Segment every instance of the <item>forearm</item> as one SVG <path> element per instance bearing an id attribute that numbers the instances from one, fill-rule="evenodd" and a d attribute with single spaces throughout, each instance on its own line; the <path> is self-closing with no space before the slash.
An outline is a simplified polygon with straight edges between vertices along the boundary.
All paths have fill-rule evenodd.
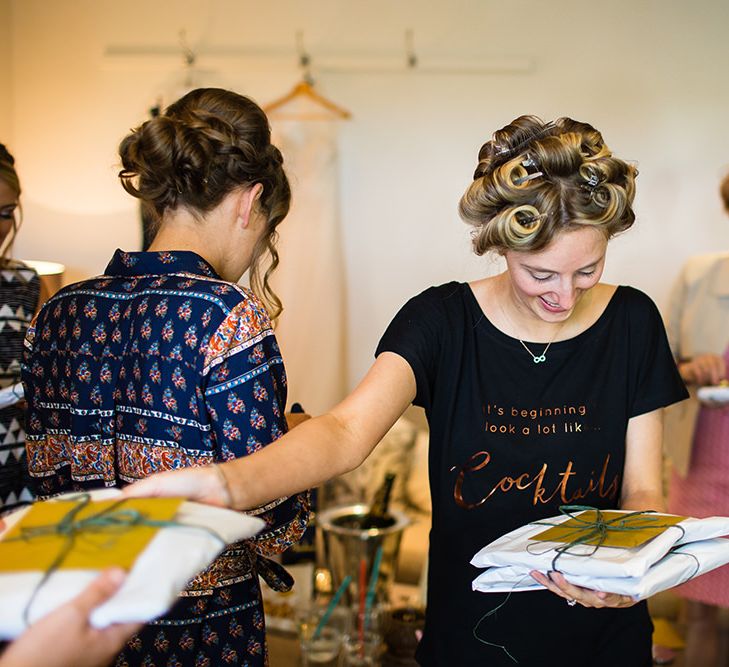
<path id="1" fill-rule="evenodd" d="M 307 421 L 275 442 L 254 454 L 221 464 L 219 468 L 224 475 L 227 483 L 233 508 L 242 510 L 254 508 L 278 498 L 285 497 L 316 486 L 329 479 L 353 469 L 361 463 L 374 444 L 364 449 L 357 441 L 357 436 L 348 429 L 332 414 L 328 413 Z"/>
<path id="2" fill-rule="evenodd" d="M 663 460 L 662 451 L 663 409 L 659 409 L 633 418 L 629 421 L 626 437 L 626 453 L 620 507 L 624 509 L 665 511 L 665 503 L 663 495 Z"/>

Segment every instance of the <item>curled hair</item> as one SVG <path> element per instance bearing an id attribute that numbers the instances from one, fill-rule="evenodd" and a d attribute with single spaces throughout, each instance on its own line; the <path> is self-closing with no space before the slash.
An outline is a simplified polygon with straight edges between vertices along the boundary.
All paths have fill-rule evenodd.
<path id="1" fill-rule="evenodd" d="M 142 201 L 146 215 L 158 224 L 165 212 L 184 207 L 195 215 L 202 215 L 214 209 L 230 192 L 239 187 L 262 184 L 263 190 L 259 201 L 267 219 L 266 232 L 255 245 L 249 272 L 252 289 L 262 299 L 273 319 L 281 313 L 281 303 L 269 284 L 269 277 L 278 264 L 276 227 L 288 213 L 291 195 L 289 183 L 283 168 L 283 158 L 279 150 L 271 144 L 271 135 L 267 117 L 258 105 L 251 100 L 234 92 L 215 88 L 201 88 L 190 92 L 168 107 L 164 113 L 143 123 L 122 140 L 119 150 L 122 166 L 119 176 L 125 190 Z M 261 266 L 266 255 L 271 256 L 267 267 Z"/>
<path id="2" fill-rule="evenodd" d="M 15 160 L 4 144 L 0 143 L 0 180 L 8 185 L 10 189 L 18 200 L 21 193 L 21 188 L 19 178 L 15 168 Z M 4 263 L 6 259 L 22 221 L 22 209 L 18 201 L 19 216 L 13 218 L 13 228 L 0 245 L 0 261 Z"/>
<path id="3" fill-rule="evenodd" d="M 474 227 L 473 240 L 475 252 L 480 255 L 492 250 L 536 251 L 545 247 L 562 231 L 583 226 L 591 226 L 602 231 L 607 239 L 630 228 L 636 218 L 632 209 L 637 171 L 634 166 L 613 156 L 599 132 L 593 126 L 564 117 L 547 124 L 535 116 L 521 116 L 494 134 L 492 139 L 481 147 L 473 181 L 460 200 L 459 211 L 462 219 Z"/>

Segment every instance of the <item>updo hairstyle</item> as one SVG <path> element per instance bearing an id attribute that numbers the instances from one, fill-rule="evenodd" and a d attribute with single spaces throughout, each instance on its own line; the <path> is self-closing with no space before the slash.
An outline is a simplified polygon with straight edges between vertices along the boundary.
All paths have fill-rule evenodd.
<path id="1" fill-rule="evenodd" d="M 202 216 L 216 207 L 234 189 L 244 185 L 250 187 L 261 182 L 263 189 L 259 202 L 267 218 L 267 231 L 255 245 L 250 270 L 250 285 L 267 307 L 272 318 L 281 313 L 281 303 L 269 284 L 269 277 L 279 263 L 276 228 L 289 211 L 291 194 L 280 151 L 271 144 L 271 135 L 267 117 L 260 107 L 250 99 L 230 91 L 214 88 L 201 88 L 190 92 L 168 107 L 164 113 L 143 123 L 122 140 L 119 150 L 122 166 L 119 177 L 126 191 L 143 202 L 145 213 L 158 226 L 164 212 L 184 207 L 194 215 Z M 265 272 L 260 268 L 261 261 L 266 252 L 271 256 Z"/>
<path id="2" fill-rule="evenodd" d="M 607 239 L 630 228 L 636 218 L 632 209 L 637 171 L 635 167 L 613 156 L 599 132 L 590 125 L 564 117 L 547 124 L 535 116 L 522 116 L 494 134 L 493 138 L 482 146 L 473 182 L 462 197 L 459 206 L 460 217 L 475 228 L 472 234 L 475 252 L 480 255 L 492 250 L 502 253 L 506 251 L 537 251 L 547 246 L 559 232 L 584 226 L 591 226 L 601 230 Z"/>
<path id="3" fill-rule="evenodd" d="M 15 160 L 4 144 L 0 143 L 0 180 L 8 185 L 18 201 L 21 193 L 21 188 L 18 175 L 15 168 Z M 4 240 L 0 254 L 0 260 L 4 261 L 8 252 L 12 246 L 13 241 L 22 221 L 22 208 L 18 202 L 18 216 L 14 217 L 13 222 L 13 229 Z"/>

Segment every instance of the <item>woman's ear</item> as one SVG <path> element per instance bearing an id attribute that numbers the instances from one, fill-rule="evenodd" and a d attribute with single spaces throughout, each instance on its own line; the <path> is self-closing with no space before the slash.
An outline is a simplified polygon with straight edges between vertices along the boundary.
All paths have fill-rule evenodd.
<path id="1" fill-rule="evenodd" d="M 251 214 L 257 201 L 260 199 L 263 191 L 263 186 L 261 183 L 257 183 L 242 192 L 239 201 L 239 205 L 238 214 L 242 222 L 244 228 L 248 227 L 250 220 Z"/>

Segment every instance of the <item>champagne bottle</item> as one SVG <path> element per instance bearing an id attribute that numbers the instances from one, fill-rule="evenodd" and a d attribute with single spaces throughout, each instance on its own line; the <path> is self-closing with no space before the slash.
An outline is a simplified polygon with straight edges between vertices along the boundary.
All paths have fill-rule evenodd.
<path id="1" fill-rule="evenodd" d="M 389 506 L 393 485 L 396 478 L 395 473 L 387 471 L 385 475 L 382 483 L 375 493 L 368 513 L 362 519 L 361 529 L 379 528 L 383 528 L 393 524 L 393 520 L 389 512 Z"/>

